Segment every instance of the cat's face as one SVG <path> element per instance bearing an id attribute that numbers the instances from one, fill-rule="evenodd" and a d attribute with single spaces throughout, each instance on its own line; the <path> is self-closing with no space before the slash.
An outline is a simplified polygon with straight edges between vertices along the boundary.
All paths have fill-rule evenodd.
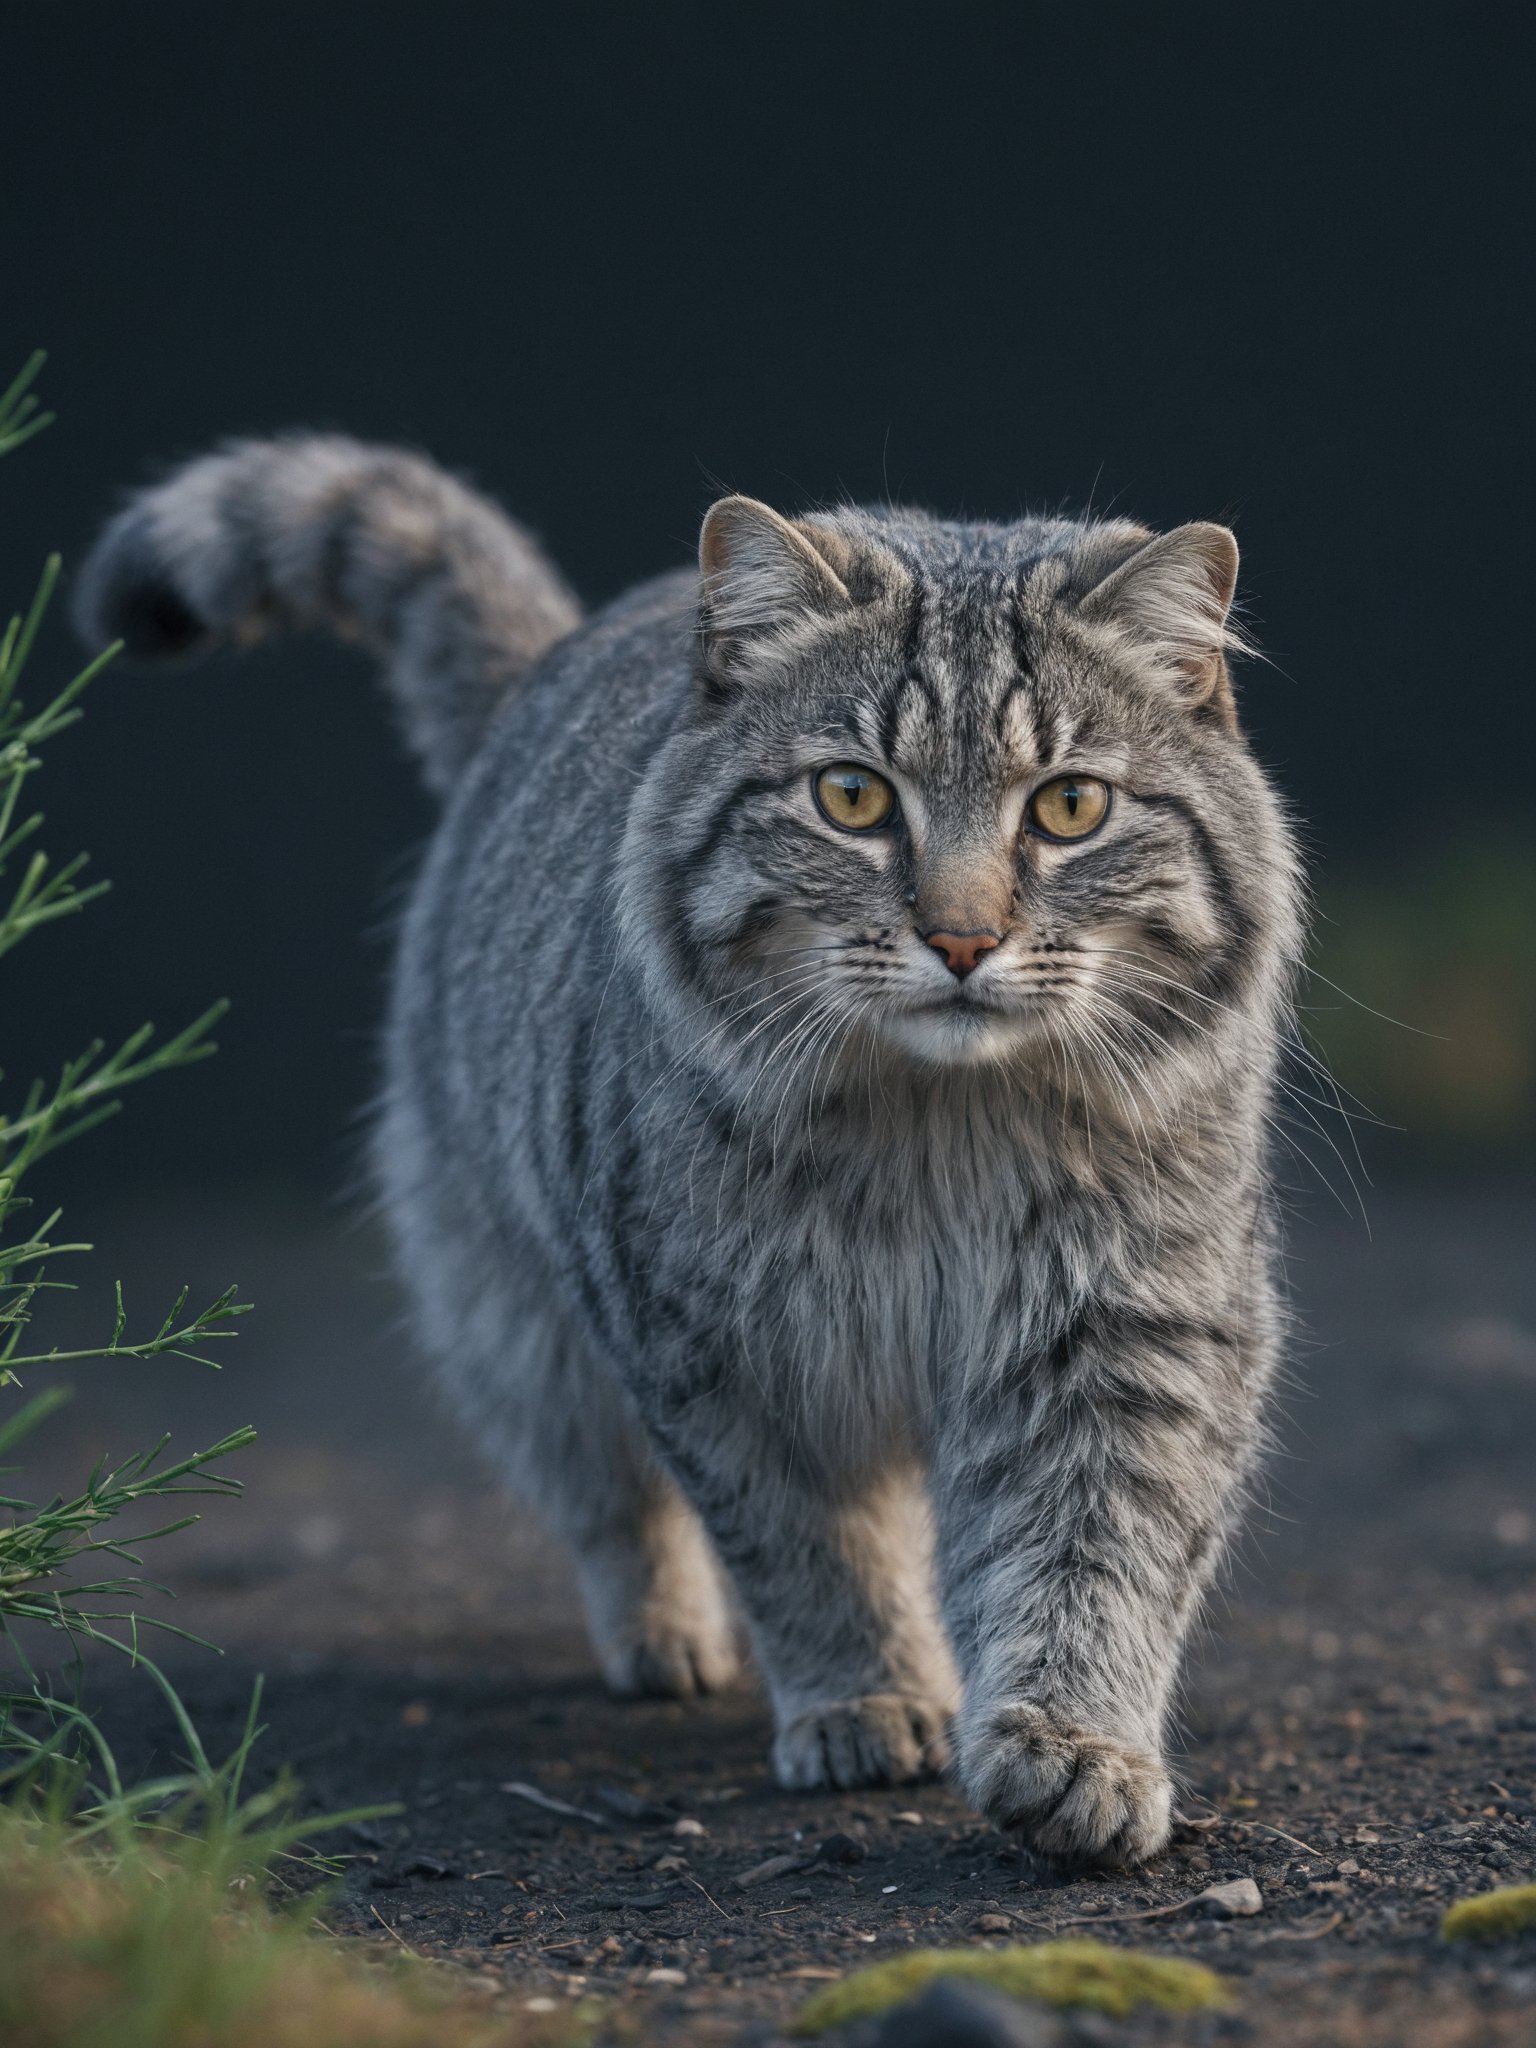
<path id="1" fill-rule="evenodd" d="M 866 1033 L 917 1061 L 951 1066 L 1023 1058 L 1126 1074 L 1199 1035 L 1241 992 L 1264 933 L 1290 918 L 1290 862 L 1276 806 L 1236 727 L 1225 661 L 1237 549 L 1224 528 L 1197 525 L 1157 539 L 1129 525 L 964 528 L 850 512 L 791 525 L 752 501 L 728 500 L 714 509 L 703 533 L 702 694 L 698 718 L 658 770 L 673 785 L 649 811 L 665 842 L 673 963 L 715 1007 L 720 1045 L 797 1045 L 818 1058 Z"/>

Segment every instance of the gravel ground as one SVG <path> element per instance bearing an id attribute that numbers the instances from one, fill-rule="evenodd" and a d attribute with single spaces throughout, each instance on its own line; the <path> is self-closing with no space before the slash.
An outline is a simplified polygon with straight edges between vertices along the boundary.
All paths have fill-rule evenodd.
<path id="1" fill-rule="evenodd" d="M 368 1238 L 278 1200 L 223 1210 L 161 1204 L 91 1222 L 146 1311 L 186 1276 L 210 1291 L 234 1276 L 261 1307 L 220 1378 L 162 1367 L 92 1381 L 49 1443 L 50 1478 L 158 1432 L 172 1406 L 177 1447 L 254 1418 L 263 1442 L 244 1462 L 245 1502 L 218 1506 L 161 1561 L 179 1595 L 178 1622 L 211 1634 L 229 1653 L 171 1660 L 210 1745 L 231 1741 L 255 1671 L 267 1673 L 270 1760 L 290 1759 L 320 1806 L 398 1800 L 401 1815 L 353 1830 L 337 1929 L 493 1971 L 523 2000 L 615 1997 L 643 2037 L 678 2042 L 772 2041 L 803 1999 L 836 1975 L 916 1945 L 985 1944 L 1085 1932 L 1207 1962 L 1233 1980 L 1229 2015 L 1099 2024 L 1080 2038 L 1271 2043 L 1525 2043 L 1536 2037 L 1536 1936 L 1479 1950 L 1440 1942 L 1439 1916 L 1454 1897 L 1536 1876 L 1536 1205 L 1525 1196 L 1402 1190 L 1370 1201 L 1372 1234 L 1336 1213 L 1297 1222 L 1292 1277 L 1306 1324 L 1269 1488 L 1192 1662 L 1181 1735 L 1184 1825 L 1156 1867 L 1129 1877 L 1052 1879 L 936 1783 L 828 1797 L 780 1793 L 767 1778 L 768 1717 L 751 1688 L 699 1707 L 609 1702 L 594 1677 L 563 1560 L 501 1500 L 442 1417 L 393 1329 L 394 1306 Z M 113 1730 L 130 1756 L 164 1764 L 174 1743 L 145 1687 L 102 1674 Z M 1225 1921 L 1190 1903 L 1208 1886 L 1241 1878 L 1259 1886 L 1260 1912 Z"/>

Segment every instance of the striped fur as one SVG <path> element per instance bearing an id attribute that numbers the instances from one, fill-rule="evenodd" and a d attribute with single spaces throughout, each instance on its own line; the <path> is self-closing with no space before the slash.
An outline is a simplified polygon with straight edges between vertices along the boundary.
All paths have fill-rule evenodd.
<path id="1" fill-rule="evenodd" d="M 495 507 L 435 466 L 404 451 L 365 446 L 340 436 L 295 435 L 278 441 L 233 443 L 177 471 L 166 484 L 137 495 L 105 532 L 83 571 L 74 608 L 88 639 L 123 638 L 132 654 L 147 658 L 181 654 L 220 634 L 249 643 L 275 628 L 323 625 L 366 644 L 386 660 L 401 725 L 432 789 L 445 794 L 469 758 L 508 682 L 579 621 L 577 604 L 530 538 Z"/>
<path id="2" fill-rule="evenodd" d="M 794 523 L 735 499 L 705 522 L 701 570 L 644 586 L 576 629 L 553 581 L 521 621 L 527 543 L 448 516 L 458 488 L 393 456 L 356 453 L 350 523 L 325 546 L 307 523 L 329 499 L 284 477 L 315 443 L 238 450 L 187 470 L 126 512 L 86 575 L 100 630 L 166 590 L 197 631 L 265 617 L 358 611 L 347 536 L 369 535 L 369 618 L 390 644 L 389 535 L 410 528 L 399 572 L 435 549 L 442 586 L 479 595 L 440 617 L 433 673 L 411 669 L 406 720 L 452 793 L 405 918 L 390 1014 L 376 1166 L 423 1335 L 482 1441 L 574 1546 L 603 1668 L 617 1688 L 688 1693 L 729 1677 L 732 1639 L 717 1560 L 739 1597 L 775 1707 L 775 1768 L 791 1786 L 907 1778 L 952 1752 L 960 1781 L 984 1813 L 1059 1859 L 1131 1863 L 1158 1850 L 1170 1826 L 1166 1726 L 1180 1649 L 1254 1457 L 1281 1331 L 1264 1135 L 1300 939 L 1300 878 L 1282 811 L 1237 729 L 1225 659 L 1235 547 L 1219 527 L 1155 538 L 1128 523 L 963 525 L 848 508 Z M 899 793 L 895 824 L 865 837 L 837 831 L 812 801 L 814 771 L 839 760 L 879 770 Z M 1092 839 L 1061 845 L 1028 828 L 1031 791 L 1066 770 L 1112 785 L 1109 819 Z M 1002 935 L 964 982 L 918 934 L 937 908 Z M 458 573 L 466 530 L 476 563 L 506 562 L 504 586 Z M 485 731 L 461 706 L 503 696 Z"/>

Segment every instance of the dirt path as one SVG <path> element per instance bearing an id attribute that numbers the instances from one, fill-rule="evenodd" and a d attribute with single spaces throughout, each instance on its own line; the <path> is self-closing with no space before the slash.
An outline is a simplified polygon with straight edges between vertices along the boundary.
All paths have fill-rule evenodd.
<path id="1" fill-rule="evenodd" d="M 937 1784 L 837 1797 L 784 1795 L 767 1780 L 767 1715 L 751 1690 L 697 1708 L 610 1703 L 595 1680 L 562 1560 L 497 1499 L 400 1355 L 369 1244 L 309 1215 L 152 1215 L 95 1232 L 151 1297 L 194 1270 L 211 1287 L 237 1275 L 264 1311 L 222 1379 L 120 1377 L 93 1390 L 52 1446 L 57 1465 L 153 1433 L 174 1396 L 178 1445 L 254 1415 L 264 1439 L 245 1467 L 248 1500 L 213 1512 L 176 1555 L 177 1618 L 228 1645 L 225 1660 L 177 1658 L 178 1675 L 211 1743 L 231 1741 L 255 1670 L 268 1672 L 269 1758 L 291 1760 L 322 1806 L 398 1799 L 403 1815 L 359 1831 L 339 1929 L 479 1964 L 538 2000 L 599 1990 L 634 2006 L 663 2041 L 765 2040 L 827 1976 L 916 1944 L 975 1943 L 1088 1931 L 1210 1961 L 1236 1984 L 1236 2010 L 1222 2019 L 1127 2022 L 1095 2038 L 1399 2044 L 1525 2043 L 1536 2036 L 1536 1939 L 1479 1951 L 1440 1943 L 1439 1915 L 1453 1897 L 1536 1874 L 1536 1203 L 1418 1194 L 1373 1202 L 1374 1241 L 1340 1219 L 1298 1228 L 1293 1275 L 1309 1328 L 1263 1513 L 1198 1652 L 1188 1691 L 1183 1760 L 1189 1825 L 1153 1870 L 1053 1884 Z M 1253 1919 L 1132 1918 L 1238 1875 L 1258 1882 L 1264 1909 Z M 131 1753 L 168 1739 L 146 1691 L 114 1685 L 112 1724 Z M 516 1781 L 597 1817 L 563 1817 L 503 1788 Z M 770 1857 L 797 1861 L 745 1891 L 735 1880 Z"/>

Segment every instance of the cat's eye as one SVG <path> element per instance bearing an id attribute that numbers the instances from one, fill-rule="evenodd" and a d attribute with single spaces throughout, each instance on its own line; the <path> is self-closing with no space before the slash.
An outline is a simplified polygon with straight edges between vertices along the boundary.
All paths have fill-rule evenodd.
<path id="1" fill-rule="evenodd" d="M 896 795 L 889 782 L 872 770 L 849 764 L 839 764 L 821 770 L 814 776 L 813 789 L 816 803 L 823 816 L 841 829 L 856 832 L 870 831 L 888 822 L 895 810 Z"/>
<path id="2" fill-rule="evenodd" d="M 1084 838 L 1096 830 L 1108 814 L 1111 793 L 1108 785 L 1092 777 L 1062 776 L 1044 785 L 1031 799 L 1029 809 L 1030 820 L 1037 830 L 1052 839 L 1071 840 Z"/>

